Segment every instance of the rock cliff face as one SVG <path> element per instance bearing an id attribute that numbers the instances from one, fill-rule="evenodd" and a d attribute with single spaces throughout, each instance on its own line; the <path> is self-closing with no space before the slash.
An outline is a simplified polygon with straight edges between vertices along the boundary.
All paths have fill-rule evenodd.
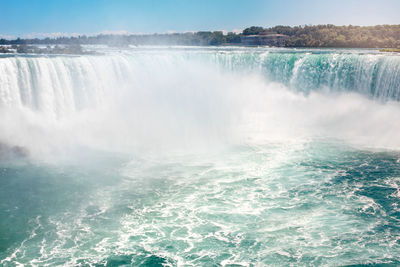
<path id="1" fill-rule="evenodd" d="M 13 146 L 0 142 L 0 160 L 5 160 L 17 157 L 24 157 L 28 156 L 28 152 L 27 149 L 24 148 L 19 146 Z"/>
<path id="2" fill-rule="evenodd" d="M 241 37 L 241 44 L 246 45 L 259 45 L 278 46 L 282 46 L 284 41 L 289 39 L 287 38 L 290 38 L 286 35 L 280 34 L 271 34 L 263 35 L 259 34 L 261 35 L 249 35 Z"/>
<path id="3" fill-rule="evenodd" d="M 0 46 L 0 53 L 12 53 L 12 52 L 8 47 L 4 46 Z"/>

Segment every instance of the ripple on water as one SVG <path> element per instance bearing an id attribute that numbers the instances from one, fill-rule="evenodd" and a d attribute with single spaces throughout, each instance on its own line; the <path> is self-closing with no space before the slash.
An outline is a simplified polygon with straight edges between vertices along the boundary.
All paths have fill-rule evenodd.
<path id="1" fill-rule="evenodd" d="M 85 197 L 76 203 L 45 216 L 38 217 L 30 222 L 31 232 L 25 240 L 7 253 L 1 262 L 6 265 L 15 262 L 37 264 L 97 265 L 190 266 L 208 265 L 237 266 L 272 265 L 344 265 L 378 263 L 398 264 L 400 259 L 399 200 L 400 170 L 397 153 L 360 151 L 327 143 L 303 143 L 296 146 L 272 146 L 242 147 L 219 154 L 202 156 L 179 156 L 167 158 L 152 158 L 124 165 L 123 169 L 112 175 L 123 176 L 113 182 L 108 181 L 86 191 Z"/>

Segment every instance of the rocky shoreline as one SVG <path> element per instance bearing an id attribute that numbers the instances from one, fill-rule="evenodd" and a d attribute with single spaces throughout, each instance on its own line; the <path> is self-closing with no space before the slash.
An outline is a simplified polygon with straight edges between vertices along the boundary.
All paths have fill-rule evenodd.
<path id="1" fill-rule="evenodd" d="M 395 52 L 400 53 L 400 48 L 384 48 L 386 49 L 381 49 L 378 51 L 383 52 Z"/>
<path id="2" fill-rule="evenodd" d="M 0 53 L 7 54 L 13 53 L 26 54 L 60 54 L 77 55 L 81 55 L 96 54 L 96 52 L 90 51 L 85 51 L 79 44 L 67 45 L 59 45 L 42 47 L 30 45 L 26 45 L 22 44 L 23 45 L 0 46 Z"/>

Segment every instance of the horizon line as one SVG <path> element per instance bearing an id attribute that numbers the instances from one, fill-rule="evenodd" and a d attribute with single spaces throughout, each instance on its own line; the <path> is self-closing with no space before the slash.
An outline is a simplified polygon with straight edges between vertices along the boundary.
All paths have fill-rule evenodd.
<path id="1" fill-rule="evenodd" d="M 285 25 L 281 24 L 272 26 L 266 26 L 254 25 L 246 27 L 242 29 L 224 30 L 225 29 L 213 30 L 201 30 L 179 31 L 170 30 L 163 32 L 132 32 L 125 30 L 104 30 L 100 32 L 92 33 L 63 32 L 34 32 L 21 35 L 16 35 L 4 34 L 0 33 L 0 39 L 11 40 L 23 39 L 27 40 L 36 39 L 44 39 L 48 38 L 53 39 L 61 38 L 84 37 L 82 36 L 91 37 L 95 37 L 101 35 L 128 36 L 137 35 L 139 36 L 161 34 L 159 35 L 176 34 L 194 33 L 201 32 L 223 32 L 223 34 L 232 33 L 238 34 L 242 33 L 244 29 L 252 27 L 262 27 L 266 29 L 272 28 L 277 26 L 294 27 L 318 26 L 321 25 L 332 25 L 338 27 L 348 26 L 365 27 L 388 26 L 395 26 L 400 24 L 385 24 L 363 25 L 348 24 L 338 25 L 327 23 L 329 24 L 311 24 L 289 25 Z"/>

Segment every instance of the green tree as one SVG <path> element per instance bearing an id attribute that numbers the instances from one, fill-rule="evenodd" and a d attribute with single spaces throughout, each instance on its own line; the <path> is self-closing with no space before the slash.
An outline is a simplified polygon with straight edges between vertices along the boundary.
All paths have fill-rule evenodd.
<path id="1" fill-rule="evenodd" d="M 264 28 L 262 27 L 257 26 L 254 26 L 247 28 L 244 30 L 243 31 L 243 35 L 256 35 L 264 31 Z"/>

